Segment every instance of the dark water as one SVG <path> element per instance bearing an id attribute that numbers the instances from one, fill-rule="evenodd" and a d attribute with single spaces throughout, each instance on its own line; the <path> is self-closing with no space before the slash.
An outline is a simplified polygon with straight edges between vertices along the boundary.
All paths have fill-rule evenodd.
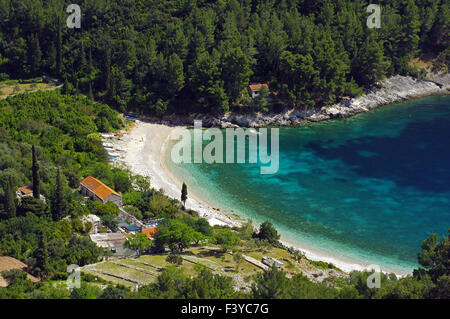
<path id="1" fill-rule="evenodd" d="M 450 96 L 440 97 L 429 97 L 384 107 L 377 110 L 348 119 L 317 123 L 297 128 L 280 128 L 280 169 L 276 175 L 261 175 L 258 164 L 170 164 L 171 169 L 185 180 L 190 188 L 214 205 L 260 222 L 271 219 L 285 238 L 333 256 L 364 264 L 380 264 L 383 269 L 407 273 L 417 266 L 417 256 L 423 239 L 432 233 L 446 236 L 450 221 Z"/>

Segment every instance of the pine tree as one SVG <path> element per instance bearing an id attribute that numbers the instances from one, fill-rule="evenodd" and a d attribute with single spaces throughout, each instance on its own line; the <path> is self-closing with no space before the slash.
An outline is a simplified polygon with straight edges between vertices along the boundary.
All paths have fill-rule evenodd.
<path id="1" fill-rule="evenodd" d="M 182 186 L 181 195 L 181 201 L 183 204 L 184 207 L 185 205 L 185 201 L 186 203 L 188 193 L 187 189 L 187 185 L 183 182 Z"/>
<path id="2" fill-rule="evenodd" d="M 231 102 L 236 101 L 241 95 L 243 89 L 248 85 L 252 72 L 249 66 L 247 58 L 240 48 L 237 48 L 228 50 L 224 54 L 222 58 L 222 74 L 221 76 L 224 81 L 224 86 L 226 93 L 230 98 Z"/>
<path id="3" fill-rule="evenodd" d="M 377 42 L 373 33 L 370 33 L 359 50 L 352 64 L 352 74 L 357 83 L 367 87 L 382 79 L 386 74 L 390 64 L 384 55 L 384 52 L 382 43 Z"/>
<path id="4" fill-rule="evenodd" d="M 39 167 L 35 145 L 33 145 L 32 148 L 32 169 L 33 189 L 33 195 L 36 199 L 40 199 L 40 182 L 39 171 Z"/>
<path id="5" fill-rule="evenodd" d="M 183 62 L 175 52 L 174 54 L 170 56 L 167 62 L 167 86 L 169 97 L 176 94 L 183 88 L 185 79 L 184 80 L 183 66 Z"/>
<path id="6" fill-rule="evenodd" d="M 420 25 L 420 20 L 418 7 L 416 5 L 414 0 L 407 0 L 405 11 L 403 17 L 403 23 L 404 29 L 403 29 L 405 36 L 404 42 L 405 48 L 405 55 L 414 55 L 417 50 L 420 38 L 419 39 Z"/>
<path id="7" fill-rule="evenodd" d="M 7 218 L 12 218 L 16 217 L 16 207 L 15 198 L 14 185 L 12 179 L 9 179 L 7 183 L 7 187 L 5 191 L 5 210 L 7 214 Z"/>

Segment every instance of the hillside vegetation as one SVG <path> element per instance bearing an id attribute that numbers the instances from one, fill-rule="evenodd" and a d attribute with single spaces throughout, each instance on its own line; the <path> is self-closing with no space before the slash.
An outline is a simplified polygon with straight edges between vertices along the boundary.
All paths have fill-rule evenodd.
<path id="1" fill-rule="evenodd" d="M 186 210 L 182 203 L 151 187 L 151 180 L 110 164 L 99 133 L 120 131 L 129 124 L 118 112 L 132 111 L 156 115 L 193 112 L 223 113 L 229 110 L 254 111 L 265 109 L 265 105 L 252 102 L 246 89 L 249 82 L 268 82 L 282 104 L 309 109 L 329 104 L 344 96 L 356 96 L 383 77 L 396 74 L 425 75 L 418 68 L 424 65 L 433 70 L 432 63 L 420 65 L 424 56 L 431 57 L 435 70 L 448 68 L 449 0 L 404 0 L 382 1 L 382 26 L 379 30 L 366 28 L 368 1 L 278 0 L 123 0 L 119 1 L 99 0 L 0 0 L 0 83 L 5 84 L 0 101 L 0 255 L 15 258 L 26 265 L 25 269 L 13 269 L 0 274 L 9 287 L 0 289 L 0 298 L 71 298 L 75 299 L 182 298 L 450 298 L 450 237 L 440 239 L 434 234 L 424 241 L 418 259 L 421 267 L 405 278 L 381 274 L 381 289 L 369 289 L 366 282 L 371 272 L 345 274 L 331 264 L 309 261 L 301 252 L 282 246 L 277 230 L 267 221 L 257 231 L 249 222 L 238 228 L 211 226 L 194 211 Z M 101 218 L 100 232 L 117 231 L 119 210 L 115 203 L 90 202 L 79 193 L 80 179 L 94 176 L 122 195 L 125 210 L 138 219 L 151 218 L 163 219 L 152 241 L 141 233 L 129 237 L 124 246 L 136 252 L 136 258 L 105 260 L 112 254 L 91 242 L 92 224 L 82 222 L 84 215 L 95 214 Z M 64 83 L 62 90 L 30 92 L 36 89 L 50 89 L 45 85 L 15 87 L 25 79 L 49 74 Z M 79 3 L 82 11 L 82 29 L 66 28 L 66 7 L 73 2 Z M 67 265 L 78 264 L 83 270 L 81 287 L 68 290 L 65 281 L 68 277 Z M 283 261 L 284 270 L 262 267 L 260 261 L 267 255 Z M 31 187 L 34 195 L 19 198 L 15 194 L 19 186 Z M 41 280 L 35 283 L 27 279 L 27 272 Z M 181 199 L 186 202 L 186 188 Z"/>
<path id="2" fill-rule="evenodd" d="M 249 82 L 258 81 L 270 82 L 272 90 L 277 91 L 284 104 L 305 108 L 327 105 L 344 96 L 355 96 L 385 76 L 400 74 L 422 75 L 410 60 L 425 53 L 435 59 L 437 67 L 447 69 L 449 61 L 449 26 L 450 6 L 448 0 L 401 0 L 377 1 L 381 6 L 381 28 L 369 29 L 366 25 L 369 1 L 277 0 L 254 1 L 250 0 L 215 0 L 124 0 L 120 1 L 94 0 L 75 1 L 81 5 L 82 29 L 67 29 L 65 8 L 74 1 L 50 0 L 0 0 L 0 69 L 1 77 L 29 77 L 48 73 L 65 80 L 69 92 L 82 91 L 123 111 L 130 110 L 153 114 L 176 112 L 201 111 L 207 113 L 222 113 L 230 109 L 257 110 L 261 105 L 252 102 L 245 89 Z"/>

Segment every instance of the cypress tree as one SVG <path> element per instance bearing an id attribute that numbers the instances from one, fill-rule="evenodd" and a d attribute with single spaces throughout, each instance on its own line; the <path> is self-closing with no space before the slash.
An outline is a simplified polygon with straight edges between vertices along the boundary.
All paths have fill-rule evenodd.
<path id="1" fill-rule="evenodd" d="M 92 88 L 92 84 L 90 81 L 89 84 L 88 98 L 92 101 L 94 100 L 94 97 Z"/>
<path id="2" fill-rule="evenodd" d="M 95 76 L 93 64 L 92 51 L 92 47 L 90 47 L 89 50 L 89 54 L 88 69 L 89 87 L 88 98 L 92 101 L 94 100 L 93 85 L 93 81 L 95 80 Z"/>
<path id="3" fill-rule="evenodd" d="M 81 43 L 80 54 L 81 66 L 81 70 L 83 73 L 87 72 L 87 67 L 88 67 L 86 58 L 85 49 L 84 41 L 82 39 Z"/>
<path id="4" fill-rule="evenodd" d="M 186 203 L 188 193 L 187 189 L 187 185 L 183 182 L 182 186 L 181 195 L 181 200 L 183 204 L 184 207 L 185 205 L 185 201 Z"/>
<path id="5" fill-rule="evenodd" d="M 80 93 L 79 84 L 80 82 L 77 78 L 75 81 L 75 93 L 78 94 Z"/>
<path id="6" fill-rule="evenodd" d="M 48 275 L 50 274 L 49 255 L 47 246 L 47 242 L 46 233 L 42 230 L 40 230 L 39 235 L 39 245 L 35 255 L 36 259 L 36 263 L 35 272 L 38 275 L 42 278 L 44 278 Z"/>
<path id="7" fill-rule="evenodd" d="M 91 76 L 94 70 L 93 67 L 92 49 L 92 48 L 91 46 L 89 49 L 89 63 L 88 67 L 89 69 L 88 71 L 90 76 Z"/>
<path id="8" fill-rule="evenodd" d="M 105 87 L 109 95 L 111 88 L 111 51 L 109 47 L 106 50 L 105 69 Z"/>
<path id="9" fill-rule="evenodd" d="M 28 57 L 31 70 L 32 74 L 36 75 L 39 71 L 41 66 L 42 53 L 39 42 L 39 38 L 38 38 L 37 34 L 32 34 L 29 41 L 28 52 L 29 56 Z"/>
<path id="10" fill-rule="evenodd" d="M 16 217 L 16 205 L 15 200 L 14 185 L 12 179 L 9 179 L 7 183 L 7 187 L 5 191 L 5 210 L 7 214 L 7 218 L 12 218 Z"/>
<path id="11" fill-rule="evenodd" d="M 36 199 L 40 199 L 40 185 L 39 170 L 39 166 L 37 158 L 36 149 L 34 144 L 32 147 L 32 169 L 33 189 L 33 195 Z"/>
<path id="12" fill-rule="evenodd" d="M 57 19 L 57 48 L 56 67 L 56 73 L 59 75 L 63 74 L 62 73 L 62 34 L 60 18 L 59 16 Z"/>
<path id="13" fill-rule="evenodd" d="M 62 90 L 62 94 L 69 94 L 69 83 L 67 78 L 65 78 L 64 84 Z"/>
<path id="14" fill-rule="evenodd" d="M 52 203 L 52 215 L 54 220 L 57 221 L 61 220 L 64 216 L 66 207 L 66 204 L 64 196 L 64 191 L 60 169 L 61 168 L 58 168 L 56 182 L 56 187 Z"/>
<path id="15" fill-rule="evenodd" d="M 54 72 L 56 63 L 56 58 L 57 54 L 54 42 L 54 40 L 52 40 L 48 49 L 47 56 L 47 65 L 48 69 L 52 72 Z"/>

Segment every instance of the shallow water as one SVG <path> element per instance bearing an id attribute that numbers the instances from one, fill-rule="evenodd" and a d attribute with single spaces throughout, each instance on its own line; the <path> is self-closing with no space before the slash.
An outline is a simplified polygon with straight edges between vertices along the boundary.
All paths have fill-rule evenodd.
<path id="1" fill-rule="evenodd" d="M 296 128 L 280 128 L 280 169 L 276 175 L 260 175 L 259 164 L 175 164 L 169 161 L 169 167 L 181 179 L 185 180 L 189 188 L 215 206 L 261 222 L 265 220 L 271 220 L 286 239 L 304 246 L 311 247 L 325 254 L 365 265 L 378 263 L 383 270 L 409 273 L 417 264 L 417 254 L 420 250 L 421 242 L 432 232 L 446 237 L 450 221 L 450 96 L 424 98 L 388 106 L 347 119 L 322 122 Z"/>

